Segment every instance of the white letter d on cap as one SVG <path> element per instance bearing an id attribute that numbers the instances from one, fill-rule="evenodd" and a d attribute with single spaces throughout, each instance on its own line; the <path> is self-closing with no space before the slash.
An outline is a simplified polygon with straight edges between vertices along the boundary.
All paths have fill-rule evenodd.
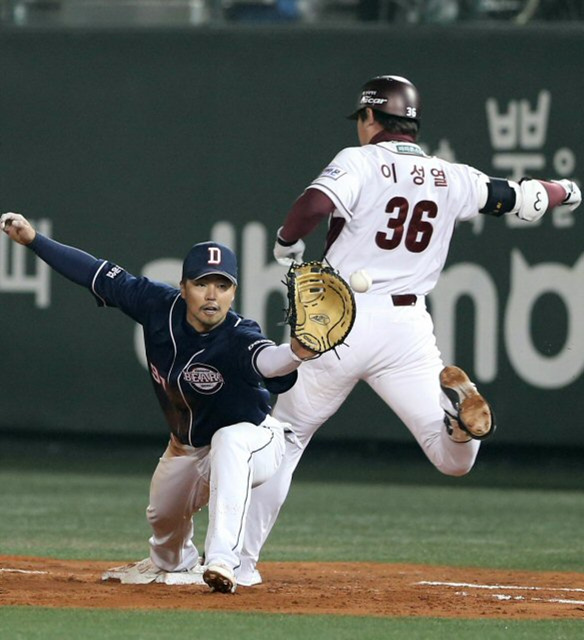
<path id="1" fill-rule="evenodd" d="M 208 248 L 209 254 L 208 264 L 220 264 L 221 262 L 221 250 L 217 247 L 210 247 Z"/>

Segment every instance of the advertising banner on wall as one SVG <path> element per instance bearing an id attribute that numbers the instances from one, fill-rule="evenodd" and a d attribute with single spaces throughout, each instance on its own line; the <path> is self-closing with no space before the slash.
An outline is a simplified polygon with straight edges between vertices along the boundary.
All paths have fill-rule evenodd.
<path id="1" fill-rule="evenodd" d="M 241 264 L 236 311 L 257 320 L 273 340 L 285 340 L 283 269 L 272 258 L 274 235 L 292 202 L 341 148 L 358 144 L 354 122 L 347 120 L 361 85 L 373 75 L 390 73 L 409 77 L 422 93 L 421 144 L 427 153 L 476 167 L 492 177 L 581 178 L 584 129 L 578 110 L 584 91 L 584 80 L 571 72 L 573 58 L 580 56 L 582 36 L 569 30 L 459 29 L 430 27 L 415 29 L 305 30 L 236 29 L 130 32 L 0 32 L 0 143 L 2 147 L 1 210 L 23 212 L 46 235 L 115 262 L 133 273 L 178 285 L 182 258 L 193 243 L 213 238 L 236 249 Z M 428 300 L 444 361 L 464 367 L 492 403 L 499 420 L 498 443 L 584 445 L 584 431 L 576 424 L 584 402 L 584 211 L 559 206 L 536 223 L 481 216 L 456 228 L 444 273 Z M 97 308 L 90 294 L 48 269 L 33 253 L 0 237 L 0 429 L 165 435 L 167 429 L 150 388 L 139 328 L 117 310 Z M 317 437 L 411 441 L 408 431 L 363 382 Z M 320 258 L 326 229 L 322 226 L 308 238 L 307 258 Z"/>

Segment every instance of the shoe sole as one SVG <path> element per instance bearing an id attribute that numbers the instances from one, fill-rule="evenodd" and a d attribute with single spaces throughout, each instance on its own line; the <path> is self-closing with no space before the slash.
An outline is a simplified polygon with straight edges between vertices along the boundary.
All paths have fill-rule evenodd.
<path id="1" fill-rule="evenodd" d="M 465 431 L 474 439 L 481 440 L 490 436 L 495 430 L 494 415 L 488 403 L 478 392 L 464 371 L 457 367 L 451 366 L 443 369 L 440 375 L 440 382 L 442 390 L 457 409 L 460 426 Z"/>
<path id="2" fill-rule="evenodd" d="M 217 571 L 208 568 L 203 575 L 204 582 L 214 591 L 225 593 L 230 593 L 234 592 L 234 583 L 227 577 Z"/>

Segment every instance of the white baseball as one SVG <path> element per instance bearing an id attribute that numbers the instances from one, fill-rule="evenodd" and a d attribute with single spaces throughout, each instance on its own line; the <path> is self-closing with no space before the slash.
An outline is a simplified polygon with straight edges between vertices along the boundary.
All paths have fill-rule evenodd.
<path id="1" fill-rule="evenodd" d="M 355 292 L 362 293 L 368 291 L 372 284 L 372 279 L 370 275 L 364 270 L 357 270 L 350 275 L 350 283 L 351 287 Z"/>

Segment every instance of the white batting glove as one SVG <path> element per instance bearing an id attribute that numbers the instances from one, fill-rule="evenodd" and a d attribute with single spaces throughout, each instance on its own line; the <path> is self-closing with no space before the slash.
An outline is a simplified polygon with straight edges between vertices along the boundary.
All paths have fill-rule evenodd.
<path id="1" fill-rule="evenodd" d="M 563 200 L 562 204 L 568 205 L 570 210 L 574 210 L 580 205 L 582 198 L 581 191 L 577 184 L 574 181 L 566 179 L 559 180 L 552 180 L 552 182 L 559 184 L 564 188 L 567 194 L 566 198 Z"/>
<path id="2" fill-rule="evenodd" d="M 300 239 L 291 244 L 283 240 L 280 236 L 280 233 L 283 227 L 279 227 L 273 253 L 276 260 L 280 265 L 288 267 L 295 263 L 302 263 L 305 249 L 305 243 Z"/>

